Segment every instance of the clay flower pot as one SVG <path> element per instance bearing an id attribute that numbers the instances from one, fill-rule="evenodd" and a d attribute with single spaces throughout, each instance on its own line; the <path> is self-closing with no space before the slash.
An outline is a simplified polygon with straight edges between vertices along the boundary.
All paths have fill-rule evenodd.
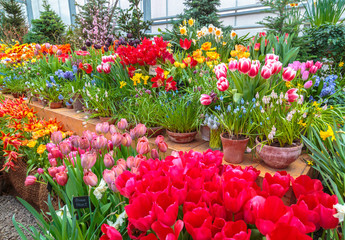
<path id="1" fill-rule="evenodd" d="M 234 139 L 229 138 L 229 134 L 227 133 L 223 133 L 220 135 L 221 139 L 223 148 L 224 158 L 224 160 L 229 163 L 236 164 L 243 162 L 243 159 L 244 155 L 249 139 L 250 138 L 238 139 L 232 138 Z"/>
<path id="2" fill-rule="evenodd" d="M 73 97 L 73 107 L 75 110 L 76 111 L 82 111 L 84 106 L 84 101 L 81 95 L 76 95 L 78 96 Z"/>
<path id="3" fill-rule="evenodd" d="M 273 168 L 279 169 L 283 169 L 286 168 L 292 163 L 298 159 L 298 158 L 301 154 L 303 146 L 303 144 L 301 143 L 291 147 L 278 147 L 266 145 L 262 145 L 259 141 L 257 137 L 256 140 L 256 151 L 261 159 L 269 166 Z"/>
<path id="4" fill-rule="evenodd" d="M 20 98 L 22 94 L 15 92 L 16 93 L 12 93 L 12 96 L 15 98 Z"/>
<path id="5" fill-rule="evenodd" d="M 200 129 L 201 136 L 204 141 L 210 141 L 210 128 L 207 126 L 201 126 Z"/>
<path id="6" fill-rule="evenodd" d="M 153 127 L 151 128 L 147 128 L 147 135 L 149 138 L 152 137 L 157 137 L 159 135 L 163 135 L 164 133 L 164 128 L 162 127 Z"/>
<path id="7" fill-rule="evenodd" d="M 51 102 L 49 106 L 51 109 L 55 109 L 62 108 L 62 104 L 63 106 L 62 102 Z"/>
<path id="8" fill-rule="evenodd" d="M 66 108 L 69 109 L 73 109 L 73 105 L 71 103 L 70 105 L 66 105 Z"/>
<path id="9" fill-rule="evenodd" d="M 167 129 L 167 133 L 170 140 L 176 143 L 188 143 L 193 141 L 194 140 L 197 133 L 195 130 L 195 132 L 185 133 L 178 133 L 172 132 L 168 130 Z"/>

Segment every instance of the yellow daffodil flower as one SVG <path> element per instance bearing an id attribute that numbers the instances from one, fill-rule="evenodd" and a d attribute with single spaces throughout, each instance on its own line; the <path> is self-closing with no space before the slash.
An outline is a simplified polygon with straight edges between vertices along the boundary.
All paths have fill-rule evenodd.
<path id="1" fill-rule="evenodd" d="M 188 21 L 189 26 L 193 26 L 194 24 L 194 19 L 190 18 Z"/>
<path id="2" fill-rule="evenodd" d="M 182 26 L 184 27 L 180 26 L 180 34 L 185 35 L 187 35 L 187 31 L 186 26 Z"/>
<path id="3" fill-rule="evenodd" d="M 334 139 L 335 141 L 335 136 L 333 131 L 330 125 L 328 125 L 328 127 L 327 131 L 320 131 L 320 137 L 324 140 L 325 140 L 329 137 L 331 137 L 332 142 Z"/>
<path id="4" fill-rule="evenodd" d="M 340 62 L 339 65 L 339 67 L 343 67 L 344 66 L 344 62 Z"/>
<path id="5" fill-rule="evenodd" d="M 124 81 L 121 81 L 120 84 L 120 88 L 122 88 L 128 84 Z"/>

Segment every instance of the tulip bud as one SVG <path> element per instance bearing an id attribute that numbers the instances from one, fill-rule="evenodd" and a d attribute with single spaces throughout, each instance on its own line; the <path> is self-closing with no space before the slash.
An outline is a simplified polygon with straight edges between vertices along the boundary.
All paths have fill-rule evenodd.
<path id="1" fill-rule="evenodd" d="M 323 64 L 321 62 L 317 61 L 314 66 L 315 66 L 319 69 L 321 69 Z"/>
<path id="2" fill-rule="evenodd" d="M 35 46 L 36 50 L 39 50 L 37 51 L 41 50 L 41 45 L 40 44 L 36 44 Z"/>
<path id="3" fill-rule="evenodd" d="M 163 138 L 163 140 L 158 142 L 157 145 L 157 146 L 159 150 L 159 151 L 164 152 L 166 152 L 168 148 L 168 146 L 166 142 L 164 140 Z"/>
<path id="4" fill-rule="evenodd" d="M 88 139 L 84 136 L 83 136 L 79 138 L 79 147 L 84 150 L 88 149 L 90 147 L 90 143 Z"/>
<path id="5" fill-rule="evenodd" d="M 120 159 L 118 159 L 116 163 L 117 165 L 117 166 L 121 167 L 124 171 L 127 170 L 127 165 L 126 161 L 122 158 Z"/>
<path id="6" fill-rule="evenodd" d="M 127 166 L 130 170 L 134 165 L 135 159 L 133 156 L 129 156 L 127 159 L 126 164 L 127 162 Z"/>
<path id="7" fill-rule="evenodd" d="M 309 77 L 309 71 L 304 71 L 302 75 L 302 80 L 306 81 Z"/>
<path id="8" fill-rule="evenodd" d="M 88 152 L 84 153 L 81 157 L 81 166 L 85 169 L 91 169 L 94 165 L 97 159 L 97 154 L 95 152 L 91 153 L 92 152 Z"/>
<path id="9" fill-rule="evenodd" d="M 40 176 L 41 175 L 44 173 L 44 170 L 41 168 L 38 168 L 37 172 Z"/>
<path id="10" fill-rule="evenodd" d="M 54 159 L 55 158 L 61 158 L 62 160 L 63 156 L 59 148 L 57 147 L 53 147 L 51 151 L 51 153 Z"/>
<path id="11" fill-rule="evenodd" d="M 111 70 L 111 65 L 108 63 L 104 63 L 102 67 L 104 72 L 104 73 L 109 74 Z"/>
<path id="12" fill-rule="evenodd" d="M 85 137 L 90 141 L 91 141 L 95 134 L 92 132 L 88 130 L 87 130 L 83 132 L 83 136 Z"/>
<path id="13" fill-rule="evenodd" d="M 115 174 L 115 177 L 117 177 L 123 173 L 124 171 L 122 167 L 118 165 L 117 165 L 113 167 L 112 170 Z"/>
<path id="14" fill-rule="evenodd" d="M 52 167 L 56 167 L 57 166 L 57 162 L 55 158 L 51 158 L 50 160 L 49 158 L 49 163 L 50 163 Z"/>
<path id="15" fill-rule="evenodd" d="M 114 181 L 113 183 L 112 181 L 112 183 L 108 185 L 109 189 L 110 189 L 114 192 L 116 193 L 119 192 L 119 191 L 116 186 Z"/>
<path id="16" fill-rule="evenodd" d="M 135 127 L 136 131 L 136 135 L 139 137 L 144 136 L 146 133 L 147 129 L 145 125 L 140 123 Z"/>
<path id="17" fill-rule="evenodd" d="M 116 132 L 116 133 L 112 135 L 111 139 L 113 144 L 113 146 L 119 147 L 121 145 L 122 139 L 123 138 L 122 134 Z"/>
<path id="18" fill-rule="evenodd" d="M 256 77 L 259 71 L 259 68 L 255 65 L 251 65 L 251 67 L 248 73 L 248 75 L 251 79 L 252 78 Z"/>
<path id="19" fill-rule="evenodd" d="M 210 95 L 205 94 L 201 94 L 201 96 L 200 101 L 202 105 L 209 105 L 211 104 L 213 100 L 212 97 L 208 96 Z"/>
<path id="20" fill-rule="evenodd" d="M 157 150 L 156 149 L 152 149 L 151 152 L 151 158 L 155 159 L 159 159 L 159 154 Z"/>
<path id="21" fill-rule="evenodd" d="M 59 172 L 57 168 L 55 167 L 50 167 L 49 169 L 48 167 L 48 172 L 51 177 L 54 178 L 55 178 L 56 174 Z"/>
<path id="22" fill-rule="evenodd" d="M 46 146 L 47 151 L 50 153 L 52 148 L 55 147 L 56 147 L 56 145 L 52 143 L 47 143 Z"/>
<path id="23" fill-rule="evenodd" d="M 102 65 L 98 65 L 96 68 L 97 72 L 102 73 L 103 73 L 103 69 Z"/>
<path id="24" fill-rule="evenodd" d="M 102 131 L 101 132 L 102 129 L 102 123 L 97 123 L 95 129 L 95 130 L 99 135 Z"/>
<path id="25" fill-rule="evenodd" d="M 284 69 L 283 72 L 282 77 L 284 81 L 291 81 L 295 78 L 296 74 L 296 70 L 295 72 L 291 67 L 288 67 Z"/>
<path id="26" fill-rule="evenodd" d="M 125 119 L 121 119 L 117 124 L 118 129 L 123 130 L 127 128 L 128 126 L 127 120 Z"/>
<path id="27" fill-rule="evenodd" d="M 137 138 L 138 136 L 136 135 L 138 135 L 136 126 L 134 129 L 130 129 L 130 135 L 132 139 L 133 140 Z"/>
<path id="28" fill-rule="evenodd" d="M 25 186 L 33 185 L 37 180 L 38 179 L 34 176 L 31 175 L 27 176 L 25 182 Z"/>
<path id="29" fill-rule="evenodd" d="M 114 160 L 112 156 L 110 155 L 112 154 L 107 153 L 106 155 L 105 153 L 104 160 L 104 164 L 106 168 L 110 168 L 114 166 Z"/>
<path id="30" fill-rule="evenodd" d="M 62 165 L 58 167 L 57 168 L 58 172 L 64 172 L 66 169 L 67 168 L 63 165 Z"/>
<path id="31" fill-rule="evenodd" d="M 238 67 L 238 71 L 239 71 L 244 74 L 247 74 L 249 71 L 251 67 L 251 60 L 247 58 L 241 58 L 239 61 Z"/>
<path id="32" fill-rule="evenodd" d="M 103 172 L 103 178 L 106 183 L 110 185 L 111 183 L 115 181 L 116 175 L 115 177 L 115 172 L 113 170 L 105 169 Z"/>
<path id="33" fill-rule="evenodd" d="M 307 81 L 304 85 L 304 88 L 307 89 L 308 89 L 313 86 L 313 81 L 309 80 L 311 81 Z"/>
<path id="34" fill-rule="evenodd" d="M 138 153 L 139 154 L 146 154 L 150 152 L 150 146 L 147 138 L 145 137 L 143 137 L 139 139 L 137 145 L 136 149 Z"/>
<path id="35" fill-rule="evenodd" d="M 317 72 L 318 68 L 318 67 L 314 65 L 314 66 L 311 67 L 309 71 L 311 74 L 315 74 Z"/>
<path id="36" fill-rule="evenodd" d="M 313 65 L 314 67 L 314 63 L 313 60 L 309 60 L 311 61 L 306 61 L 305 65 L 307 69 L 308 67 L 308 69 L 311 68 Z"/>
<path id="37" fill-rule="evenodd" d="M 55 175 L 56 180 L 57 182 L 60 186 L 64 186 L 66 185 L 68 180 L 68 176 L 66 172 L 64 171 L 65 172 L 60 172 Z"/>
<path id="38" fill-rule="evenodd" d="M 272 76 L 272 72 L 270 68 L 266 66 L 263 66 L 261 70 L 261 74 L 262 78 L 267 79 L 268 79 Z"/>
<path id="39" fill-rule="evenodd" d="M 131 136 L 127 133 L 124 133 L 122 136 L 121 143 L 122 145 L 127 147 L 131 146 L 132 140 Z"/>
<path id="40" fill-rule="evenodd" d="M 49 43 L 45 43 L 45 47 L 48 49 L 50 49 L 51 45 Z"/>
<path id="41" fill-rule="evenodd" d="M 53 142 L 53 143 L 57 145 L 58 144 L 62 141 L 63 138 L 62 135 L 61 131 L 55 131 L 57 132 L 53 132 L 51 135 L 51 139 Z"/>
<path id="42" fill-rule="evenodd" d="M 290 89 L 287 91 L 288 99 L 289 102 L 293 102 L 297 100 L 295 99 L 298 99 L 299 95 L 297 93 L 298 89 L 294 88 L 293 88 L 291 89 Z"/>
<path id="43" fill-rule="evenodd" d="M 61 142 L 59 146 L 60 148 L 61 153 L 64 155 L 68 155 L 71 151 L 71 147 L 70 143 L 69 143 L 65 141 L 63 142 Z"/>
<path id="44" fill-rule="evenodd" d="M 220 77 L 226 78 L 227 76 L 227 66 L 223 63 L 222 63 L 218 65 L 214 68 L 215 75 L 216 74 L 217 79 L 222 78 Z"/>
<path id="45" fill-rule="evenodd" d="M 229 84 L 228 80 L 224 77 L 220 77 L 218 81 L 217 82 L 217 87 L 219 91 L 225 91 L 229 88 Z"/>
<path id="46" fill-rule="evenodd" d="M 110 127 L 108 122 L 103 122 L 101 128 L 101 132 L 104 134 L 106 134 L 109 130 Z"/>
<path id="47" fill-rule="evenodd" d="M 107 146 L 107 142 L 108 142 L 106 138 L 102 135 L 100 136 L 96 136 L 92 139 L 91 143 L 91 147 L 95 149 L 105 149 Z"/>
<path id="48" fill-rule="evenodd" d="M 110 126 L 109 130 L 111 135 L 115 134 L 117 131 L 117 130 L 115 126 L 116 125 L 110 125 Z"/>
<path id="49" fill-rule="evenodd" d="M 58 56 L 62 55 L 62 51 L 59 49 L 59 51 L 58 49 L 56 53 L 57 55 Z"/>
<path id="50" fill-rule="evenodd" d="M 76 135 L 73 135 L 69 138 L 71 142 L 73 147 L 77 149 L 78 147 L 79 149 L 80 143 L 80 137 Z"/>
<path id="51" fill-rule="evenodd" d="M 90 171 L 88 171 L 84 173 L 84 175 L 83 179 L 85 184 L 89 186 L 96 186 L 98 183 L 98 179 L 96 175 L 92 172 Z"/>
<path id="52" fill-rule="evenodd" d="M 260 49 L 260 43 L 256 43 L 254 46 L 254 51 L 259 51 Z"/>
<path id="53" fill-rule="evenodd" d="M 230 61 L 228 66 L 230 71 L 233 72 L 237 70 L 238 68 L 238 64 L 237 60 L 232 60 Z"/>

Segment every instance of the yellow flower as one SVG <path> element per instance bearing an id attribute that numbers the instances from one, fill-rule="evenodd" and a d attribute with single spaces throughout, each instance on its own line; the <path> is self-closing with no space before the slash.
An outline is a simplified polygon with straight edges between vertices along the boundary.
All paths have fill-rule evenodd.
<path id="1" fill-rule="evenodd" d="M 344 62 L 340 62 L 339 65 L 339 67 L 343 67 L 344 66 Z"/>
<path id="2" fill-rule="evenodd" d="M 306 123 L 303 123 L 303 120 L 301 120 L 297 123 L 300 125 L 304 127 L 306 126 Z"/>
<path id="3" fill-rule="evenodd" d="M 200 58 L 202 55 L 202 51 L 199 49 L 197 49 L 197 50 L 193 52 L 193 58 Z"/>
<path id="4" fill-rule="evenodd" d="M 327 131 L 320 131 L 320 137 L 324 140 L 326 140 L 326 138 L 331 137 L 332 142 L 334 140 L 335 140 L 334 132 L 333 131 L 331 127 L 330 126 L 329 124 L 328 127 Z"/>
<path id="5" fill-rule="evenodd" d="M 199 64 L 204 62 L 205 61 L 205 57 L 201 56 L 202 57 L 196 58 L 195 59 Z"/>
<path id="6" fill-rule="evenodd" d="M 186 26 L 182 26 L 184 27 L 180 26 L 180 34 L 185 35 L 187 35 L 187 31 Z"/>
<path id="7" fill-rule="evenodd" d="M 41 144 L 37 149 L 37 153 L 40 154 L 42 154 L 46 149 L 46 145 Z"/>
<path id="8" fill-rule="evenodd" d="M 319 105 L 315 100 L 313 103 L 313 106 L 317 107 Z"/>
<path id="9" fill-rule="evenodd" d="M 120 88 L 121 88 L 127 85 L 128 84 L 124 81 L 121 81 L 120 84 Z"/>
<path id="10" fill-rule="evenodd" d="M 187 64 L 184 63 L 180 64 L 180 67 L 183 69 L 187 68 L 186 67 L 186 65 Z"/>
<path id="11" fill-rule="evenodd" d="M 225 42 L 223 42 L 223 46 L 226 46 L 228 44 Z"/>
<path id="12" fill-rule="evenodd" d="M 188 21 L 188 24 L 191 26 L 195 25 L 194 24 L 194 19 L 190 18 Z"/>
<path id="13" fill-rule="evenodd" d="M 247 58 L 251 55 L 249 54 L 251 53 L 247 52 L 242 53 L 244 54 L 244 58 Z"/>
<path id="14" fill-rule="evenodd" d="M 144 85 L 147 85 L 147 82 L 149 78 L 149 76 L 146 76 L 142 77 L 142 78 L 144 82 Z"/>
<path id="15" fill-rule="evenodd" d="M 203 31 L 198 31 L 197 33 L 197 37 L 200 38 L 204 36 L 205 35 Z"/>
<path id="16" fill-rule="evenodd" d="M 36 61 L 36 59 L 34 58 L 30 61 L 33 63 L 37 62 Z"/>
<path id="17" fill-rule="evenodd" d="M 219 58 L 219 54 L 216 52 L 208 52 L 206 53 L 207 57 L 208 57 L 212 60 L 215 60 Z"/>
<path id="18" fill-rule="evenodd" d="M 239 51 L 233 50 L 231 50 L 230 54 L 232 58 L 233 56 L 233 58 L 237 56 L 238 52 Z"/>
<path id="19" fill-rule="evenodd" d="M 307 160 L 307 164 L 310 166 L 313 166 L 314 164 L 312 160 Z"/>
<path id="20" fill-rule="evenodd" d="M 330 109 L 333 109 L 333 106 L 330 106 Z"/>
<path id="21" fill-rule="evenodd" d="M 164 75 L 166 79 L 169 73 L 169 71 L 164 71 Z"/>
<path id="22" fill-rule="evenodd" d="M 176 61 L 175 60 L 174 66 L 177 68 L 180 66 L 180 63 Z"/>
<path id="23" fill-rule="evenodd" d="M 215 28 L 215 34 L 218 38 L 219 37 L 222 35 L 222 30 L 217 28 Z"/>
<path id="24" fill-rule="evenodd" d="M 188 23 L 187 22 L 186 20 L 183 20 L 183 24 L 184 26 Z"/>
<path id="25" fill-rule="evenodd" d="M 205 51 L 207 51 L 211 49 L 212 43 L 210 42 L 206 42 L 202 44 L 201 49 Z"/>
<path id="26" fill-rule="evenodd" d="M 287 88 L 291 88 L 293 86 L 291 82 L 287 81 L 286 80 L 285 84 Z"/>
<path id="27" fill-rule="evenodd" d="M 30 140 L 27 145 L 30 149 L 31 148 L 35 147 L 35 146 L 37 143 L 37 141 L 35 140 Z"/>

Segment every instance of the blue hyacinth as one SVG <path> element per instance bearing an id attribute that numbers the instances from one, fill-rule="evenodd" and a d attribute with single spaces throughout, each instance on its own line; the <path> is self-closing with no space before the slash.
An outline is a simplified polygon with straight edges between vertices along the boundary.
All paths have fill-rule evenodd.
<path id="1" fill-rule="evenodd" d="M 59 100 L 63 100 L 65 98 L 60 94 L 58 97 Z"/>

